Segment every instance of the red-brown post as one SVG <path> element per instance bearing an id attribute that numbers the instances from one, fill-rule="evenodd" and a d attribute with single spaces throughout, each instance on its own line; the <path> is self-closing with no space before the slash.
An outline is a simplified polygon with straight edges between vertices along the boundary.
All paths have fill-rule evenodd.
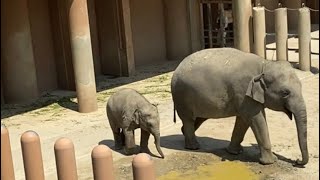
<path id="1" fill-rule="evenodd" d="M 104 145 L 97 145 L 92 151 L 91 158 L 92 156 L 92 163 L 94 180 L 114 180 L 113 167 L 113 162 L 112 153 L 109 147 Z"/>
<path id="2" fill-rule="evenodd" d="M 78 102 L 78 108 L 79 112 L 85 113 L 92 112 L 97 110 L 96 87 L 95 81 L 93 59 L 91 41 L 88 15 L 87 0 L 73 0 L 69 5 L 69 20 L 70 38 L 74 71 L 75 80 Z"/>
<path id="3" fill-rule="evenodd" d="M 78 180 L 77 171 L 75 156 L 74 147 L 73 143 L 70 139 L 66 138 L 59 138 L 55 143 L 54 147 L 56 163 L 57 173 L 58 180 Z"/>
<path id="4" fill-rule="evenodd" d="M 156 180 L 155 173 L 154 165 L 151 156 L 145 153 L 140 153 L 134 157 L 132 162 L 133 174 L 133 179 L 136 180 Z"/>
<path id="5" fill-rule="evenodd" d="M 7 129 L 4 125 L 1 125 L 1 180 L 15 180 L 13 164 L 12 157 L 11 148 L 10 144 L 9 133 Z"/>
<path id="6" fill-rule="evenodd" d="M 21 135 L 21 143 L 23 159 L 24 164 L 25 176 L 26 180 L 44 180 L 44 174 L 42 156 L 41 150 L 40 139 L 37 133 L 33 131 L 27 131 Z"/>

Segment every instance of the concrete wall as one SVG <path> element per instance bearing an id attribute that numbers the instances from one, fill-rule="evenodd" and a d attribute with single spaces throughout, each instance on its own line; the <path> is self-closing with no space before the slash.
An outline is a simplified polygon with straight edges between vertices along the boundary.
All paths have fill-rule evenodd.
<path id="1" fill-rule="evenodd" d="M 174 0 L 176 1 L 169 0 L 165 0 L 165 10 L 164 8 L 165 15 L 166 35 L 167 57 L 170 60 L 180 60 L 186 56 L 191 53 L 191 44 L 189 23 L 190 23 L 188 16 L 188 7 L 187 0 Z"/>
<path id="2" fill-rule="evenodd" d="M 48 0 L 28 0 L 28 5 L 30 25 L 32 40 L 34 57 L 36 65 L 37 78 L 38 84 L 38 89 L 40 93 L 44 91 L 49 91 L 53 90 L 57 88 L 57 78 L 55 62 L 54 51 L 51 28 L 49 11 Z"/>
<path id="3" fill-rule="evenodd" d="M 38 97 L 38 87 L 36 69 L 36 64 L 34 60 L 35 55 L 34 55 L 32 42 L 28 5 L 26 0 L 1 0 L 1 52 L 2 56 L 1 61 L 1 72 L 4 88 L 4 95 L 6 99 L 6 102 L 14 103 L 23 101 L 27 101 Z"/>
<path id="4" fill-rule="evenodd" d="M 51 19 L 52 29 L 53 41 L 55 53 L 55 59 L 57 74 L 58 87 L 62 89 L 69 90 L 75 90 L 75 86 L 73 66 L 72 61 L 71 48 L 69 30 L 69 24 L 68 26 L 69 17 L 67 12 L 66 1 L 64 0 L 49 0 L 50 15 Z"/>
<path id="5" fill-rule="evenodd" d="M 107 0 L 109 1 L 101 0 L 95 0 L 96 8 L 96 14 L 98 34 L 99 42 L 101 65 L 102 74 L 113 75 L 119 76 L 121 73 L 121 68 L 119 58 L 119 37 L 118 24 L 117 19 L 118 21 L 117 10 L 117 4 L 115 0 Z"/>
<path id="6" fill-rule="evenodd" d="M 165 30 L 164 22 L 163 5 L 162 0 L 130 0 L 131 15 L 132 37 L 133 41 L 134 57 L 136 65 L 140 65 L 166 60 Z"/>

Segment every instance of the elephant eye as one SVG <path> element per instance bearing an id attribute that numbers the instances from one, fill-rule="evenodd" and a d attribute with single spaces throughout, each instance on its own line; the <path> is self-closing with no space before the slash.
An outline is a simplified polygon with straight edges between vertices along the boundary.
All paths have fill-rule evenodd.
<path id="1" fill-rule="evenodd" d="M 290 91 L 286 89 L 285 90 L 281 90 L 281 96 L 284 98 L 286 98 L 290 95 Z"/>

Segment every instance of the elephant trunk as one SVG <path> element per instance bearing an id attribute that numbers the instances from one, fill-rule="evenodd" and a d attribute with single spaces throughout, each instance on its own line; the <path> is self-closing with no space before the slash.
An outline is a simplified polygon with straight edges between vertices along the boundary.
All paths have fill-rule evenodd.
<path id="1" fill-rule="evenodd" d="M 155 141 L 155 143 L 154 141 L 157 150 L 161 157 L 164 158 L 164 155 L 160 147 L 160 133 L 159 132 L 157 133 L 153 133 L 153 134 Z"/>
<path id="2" fill-rule="evenodd" d="M 297 160 L 296 164 L 297 163 L 299 165 L 303 165 L 307 164 L 309 160 L 309 156 L 307 144 L 307 115 L 305 105 L 303 109 L 299 108 L 300 110 L 293 112 L 296 124 L 298 136 L 299 145 L 301 152 L 302 156 L 302 160 Z"/>

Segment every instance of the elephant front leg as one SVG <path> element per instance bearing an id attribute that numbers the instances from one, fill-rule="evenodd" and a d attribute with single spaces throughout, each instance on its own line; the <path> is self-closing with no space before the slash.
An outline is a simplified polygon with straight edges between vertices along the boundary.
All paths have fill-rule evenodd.
<path id="1" fill-rule="evenodd" d="M 141 134 L 140 149 L 141 147 L 140 151 L 143 153 L 150 153 L 150 151 L 148 147 L 148 142 L 150 135 L 150 133 L 148 131 L 141 129 Z"/>
<path id="2" fill-rule="evenodd" d="M 251 124 L 250 126 L 255 136 L 259 146 L 261 155 L 260 159 L 260 163 L 265 164 L 271 164 L 277 161 L 277 157 L 272 153 L 271 148 L 271 143 L 270 141 L 268 129 L 266 121 L 264 114 L 264 112 L 260 112 L 260 113 L 251 119 Z"/>
<path id="3" fill-rule="evenodd" d="M 192 121 L 183 121 L 183 133 L 185 137 L 185 148 L 187 149 L 194 150 L 199 149 L 199 144 L 196 139 L 195 132 L 195 130 L 194 121 L 190 120 Z"/>
<path id="4" fill-rule="evenodd" d="M 136 151 L 136 147 L 134 134 L 134 130 L 123 129 L 123 131 L 125 138 L 125 146 L 124 150 L 125 154 L 129 155 L 137 153 Z"/>
<path id="5" fill-rule="evenodd" d="M 227 152 L 228 152 L 231 154 L 235 154 L 235 155 L 239 154 L 243 152 L 243 148 L 241 145 L 242 142 L 244 138 L 245 134 L 247 131 L 249 127 L 249 124 L 240 117 L 238 116 L 237 115 L 236 119 L 232 135 L 230 144 L 229 145 L 227 148 Z"/>

